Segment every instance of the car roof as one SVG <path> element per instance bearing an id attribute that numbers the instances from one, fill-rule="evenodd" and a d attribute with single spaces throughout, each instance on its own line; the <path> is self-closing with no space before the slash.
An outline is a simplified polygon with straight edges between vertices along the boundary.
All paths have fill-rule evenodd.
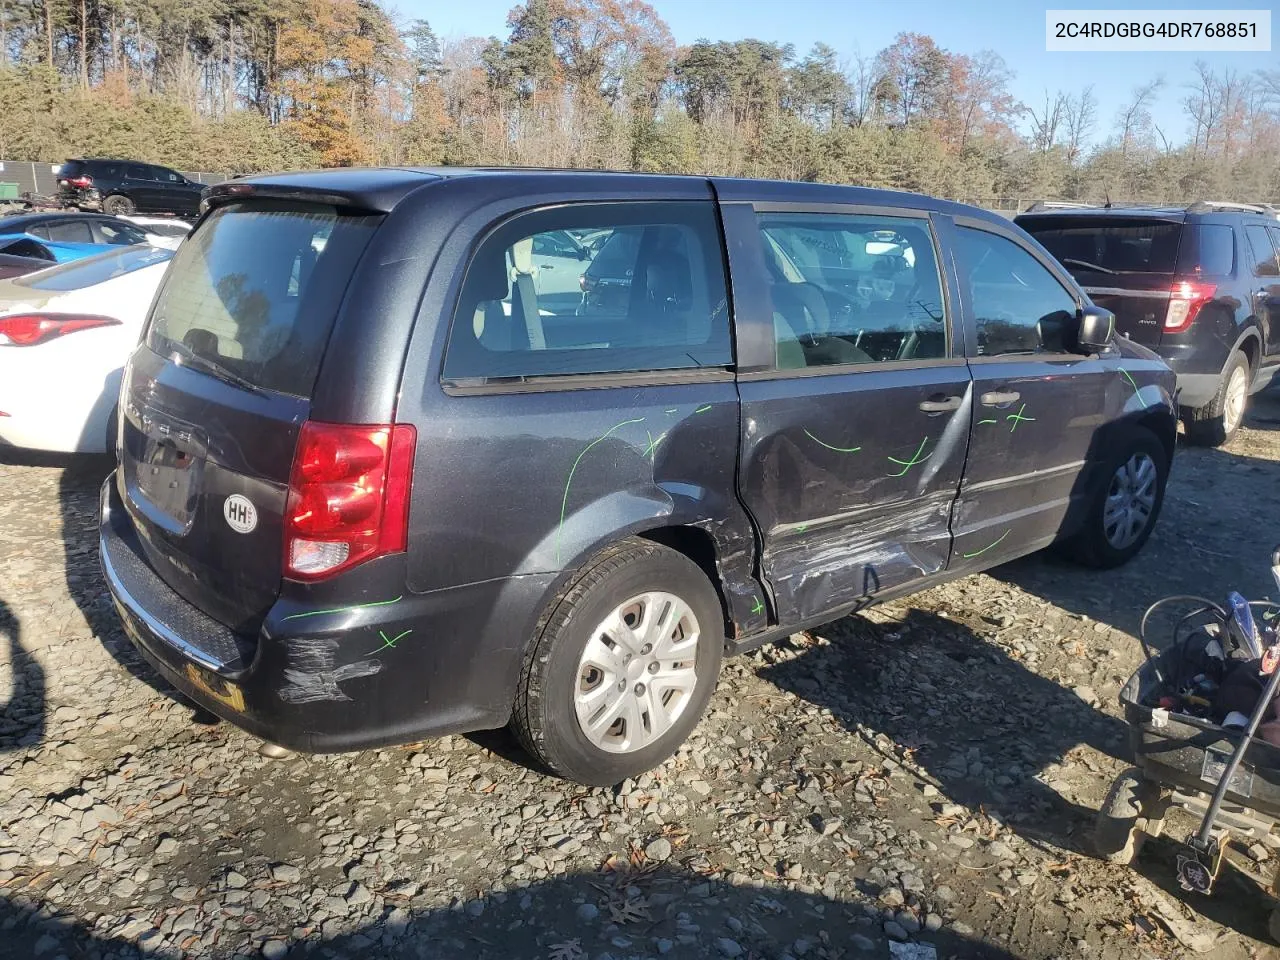
<path id="1" fill-rule="evenodd" d="M 1015 221 L 1020 223 L 1026 220 L 1065 220 L 1069 219 L 1094 220 L 1111 218 L 1164 220 L 1170 222 L 1185 222 L 1190 219 L 1200 220 L 1211 219 L 1218 222 L 1231 222 L 1232 218 L 1268 223 L 1276 220 L 1275 216 L 1258 211 L 1210 203 L 1194 203 L 1189 205 L 1173 206 L 1144 206 L 1140 205 L 1101 207 L 1045 208 L 1037 210 L 1029 210 L 1015 217 Z"/>
<path id="2" fill-rule="evenodd" d="M 608 189 L 611 185 L 634 192 L 638 182 L 687 190 L 691 184 L 709 184 L 721 201 L 748 200 L 821 204 L 847 204 L 918 209 L 971 217 L 1008 226 L 1007 218 L 983 209 L 911 192 L 854 186 L 790 181 L 553 168 L 515 167 L 386 167 L 315 170 L 238 178 L 207 188 L 207 198 L 216 204 L 252 194 L 279 198 L 328 196 L 332 201 L 388 213 L 404 198 L 424 186 L 446 180 L 501 180 L 509 191 L 512 180 L 534 177 L 570 181 L 577 187 Z"/>

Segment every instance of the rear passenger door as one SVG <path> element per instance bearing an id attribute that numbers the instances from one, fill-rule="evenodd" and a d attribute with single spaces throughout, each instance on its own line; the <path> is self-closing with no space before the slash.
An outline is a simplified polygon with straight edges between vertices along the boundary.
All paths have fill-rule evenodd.
<path id="1" fill-rule="evenodd" d="M 947 225 L 959 278 L 974 387 L 973 428 L 968 459 L 953 520 L 954 542 L 951 569 L 985 568 L 1048 544 L 1059 536 L 1082 508 L 1094 479 L 1089 472 L 1101 455 L 1095 446 L 1105 420 L 1107 389 L 1125 390 L 1117 360 L 1083 356 L 1069 351 L 1064 334 L 1081 304 L 1074 288 L 1015 232 L 982 220 L 957 219 Z"/>
<path id="2" fill-rule="evenodd" d="M 123 184 L 138 211 L 146 211 L 155 209 L 158 186 L 151 172 L 152 168 L 147 165 L 139 164 L 128 164 L 125 168 L 125 179 Z"/>
<path id="3" fill-rule="evenodd" d="M 1245 232 L 1250 252 L 1249 258 L 1253 282 L 1253 311 L 1262 325 L 1265 348 L 1263 367 L 1280 362 L 1280 252 L 1280 229 L 1266 227 L 1259 225 L 1246 225 Z"/>
<path id="4" fill-rule="evenodd" d="M 969 442 L 970 382 L 929 215 L 921 210 L 728 202 L 724 206 L 737 319 L 742 426 L 739 489 L 762 542 L 761 565 L 781 623 L 799 623 L 908 589 L 946 567 L 950 549 L 950 517 Z"/>

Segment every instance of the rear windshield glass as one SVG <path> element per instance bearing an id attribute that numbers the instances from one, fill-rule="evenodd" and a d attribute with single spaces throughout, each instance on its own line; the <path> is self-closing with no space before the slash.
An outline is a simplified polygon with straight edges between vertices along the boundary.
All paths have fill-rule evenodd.
<path id="1" fill-rule="evenodd" d="M 1077 218 L 1070 221 L 1051 219 L 1019 221 L 1041 244 L 1072 272 L 1174 274 L 1183 224 L 1176 222 L 1136 219 L 1108 219 L 1105 223 L 1095 219 Z"/>
<path id="2" fill-rule="evenodd" d="M 67 291 L 80 289 L 107 281 L 154 264 L 166 262 L 172 258 L 173 251 L 155 248 L 148 245 L 138 245 L 124 248 L 100 255 L 63 264 L 12 280 L 15 285 L 46 291 Z"/>
<path id="3" fill-rule="evenodd" d="M 1229 224 L 1194 224 L 1184 229 L 1178 257 L 1178 274 L 1196 274 L 1204 276 L 1229 276 L 1234 270 L 1234 232 Z"/>
<path id="4" fill-rule="evenodd" d="M 71 161 L 67 161 L 60 167 L 57 176 L 65 178 L 70 178 L 78 176 L 84 169 L 85 164 L 82 161 L 75 160 Z"/>
<path id="5" fill-rule="evenodd" d="M 310 396 L 342 295 L 356 262 L 380 218 L 343 216 L 333 205 L 247 202 L 218 207 L 184 242 L 176 254 L 152 310 L 146 345 L 161 355 L 173 355 L 216 376 L 220 372 L 264 389 L 302 396 Z"/>

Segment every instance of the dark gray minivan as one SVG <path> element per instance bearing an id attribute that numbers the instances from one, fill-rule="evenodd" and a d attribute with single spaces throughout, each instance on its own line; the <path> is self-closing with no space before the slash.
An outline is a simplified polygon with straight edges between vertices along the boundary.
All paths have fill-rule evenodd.
<path id="1" fill-rule="evenodd" d="M 1172 373 L 1152 352 L 1113 336 L 1113 321 L 1032 238 L 1000 216 L 919 195 L 823 185 L 582 172 L 382 169 L 301 173 L 239 180 L 207 190 L 208 211 L 175 257 L 123 379 L 117 469 L 102 488 L 101 555 L 108 583 L 130 637 L 168 680 L 206 708 L 270 742 L 305 751 L 351 750 L 511 724 L 527 748 L 553 772 L 589 784 L 612 784 L 661 762 L 692 731 L 713 691 L 722 658 L 867 606 L 1061 542 L 1089 565 L 1116 566 L 1139 551 L 1156 521 L 1175 443 Z"/>

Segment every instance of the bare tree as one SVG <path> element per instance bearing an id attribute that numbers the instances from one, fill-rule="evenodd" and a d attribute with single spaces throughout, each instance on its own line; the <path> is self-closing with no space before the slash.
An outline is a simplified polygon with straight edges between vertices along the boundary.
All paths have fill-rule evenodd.
<path id="1" fill-rule="evenodd" d="M 876 57 L 867 57 L 855 51 L 852 67 L 846 71 L 850 92 L 848 119 L 851 125 L 860 127 L 876 118 L 883 93 L 885 78 L 878 66 Z"/>
<path id="2" fill-rule="evenodd" d="M 1163 75 L 1159 75 L 1152 80 L 1133 88 L 1131 98 L 1120 110 L 1117 115 L 1117 124 L 1120 130 L 1121 158 L 1127 157 L 1129 149 L 1141 137 L 1150 132 L 1151 124 L 1150 108 L 1165 82 Z"/>
<path id="3" fill-rule="evenodd" d="M 1046 89 L 1044 95 L 1044 106 L 1039 112 L 1033 107 L 1026 108 L 1032 122 L 1031 140 L 1033 149 L 1042 153 L 1047 153 L 1057 143 L 1059 131 L 1066 121 L 1069 98 L 1064 92 L 1060 91 L 1053 95 Z"/>
<path id="4" fill-rule="evenodd" d="M 1097 102 L 1092 84 L 1082 89 L 1078 95 L 1068 100 L 1066 107 L 1067 147 L 1067 160 L 1073 165 L 1079 161 L 1085 144 L 1089 137 L 1096 122 L 1097 114 Z"/>

